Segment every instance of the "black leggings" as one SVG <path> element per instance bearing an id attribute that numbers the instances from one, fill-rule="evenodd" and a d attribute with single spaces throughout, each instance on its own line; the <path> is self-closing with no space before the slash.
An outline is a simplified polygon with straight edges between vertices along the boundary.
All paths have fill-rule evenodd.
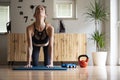
<path id="1" fill-rule="evenodd" d="M 33 46 L 32 59 L 32 65 L 34 66 L 38 66 L 39 57 L 40 49 L 42 47 L 34 46 Z M 48 46 L 44 46 L 43 48 L 44 54 L 44 66 L 51 64 L 50 63 L 50 56 L 48 50 Z"/>

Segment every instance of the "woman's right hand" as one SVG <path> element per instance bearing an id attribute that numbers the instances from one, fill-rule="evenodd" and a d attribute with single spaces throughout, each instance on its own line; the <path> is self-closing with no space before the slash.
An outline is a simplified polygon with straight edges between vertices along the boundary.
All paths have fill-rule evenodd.
<path id="1" fill-rule="evenodd" d="M 30 64 L 28 64 L 24 67 L 27 68 L 32 68 L 32 65 Z"/>

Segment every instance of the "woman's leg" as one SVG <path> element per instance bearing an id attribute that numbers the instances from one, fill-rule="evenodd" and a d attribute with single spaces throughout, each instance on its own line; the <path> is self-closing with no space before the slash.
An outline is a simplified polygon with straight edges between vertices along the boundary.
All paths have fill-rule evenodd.
<path id="1" fill-rule="evenodd" d="M 40 47 L 34 46 L 33 45 L 33 49 L 32 58 L 32 65 L 34 66 L 38 66 L 38 62 L 39 58 Z"/>
<path id="2" fill-rule="evenodd" d="M 43 48 L 44 54 L 44 66 L 51 64 L 50 63 L 50 55 L 48 50 L 48 46 L 44 46 Z"/>

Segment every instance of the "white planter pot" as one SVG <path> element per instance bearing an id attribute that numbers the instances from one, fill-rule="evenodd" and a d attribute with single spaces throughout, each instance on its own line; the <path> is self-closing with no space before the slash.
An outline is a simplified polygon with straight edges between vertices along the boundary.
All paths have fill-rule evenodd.
<path id="1" fill-rule="evenodd" d="M 107 52 L 93 52 L 92 55 L 93 60 L 93 64 L 96 66 L 105 66 L 106 64 Z"/>

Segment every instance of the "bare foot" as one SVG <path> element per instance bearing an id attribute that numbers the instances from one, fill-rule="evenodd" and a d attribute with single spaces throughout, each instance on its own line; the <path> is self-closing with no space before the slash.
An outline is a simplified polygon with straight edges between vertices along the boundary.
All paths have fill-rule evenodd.
<path id="1" fill-rule="evenodd" d="M 45 66 L 49 68 L 53 67 L 54 67 L 54 66 L 50 64 L 50 65 Z"/>
<path id="2" fill-rule="evenodd" d="M 26 68 L 32 68 L 32 65 L 30 64 L 25 65 L 27 66 L 23 66 Z"/>

